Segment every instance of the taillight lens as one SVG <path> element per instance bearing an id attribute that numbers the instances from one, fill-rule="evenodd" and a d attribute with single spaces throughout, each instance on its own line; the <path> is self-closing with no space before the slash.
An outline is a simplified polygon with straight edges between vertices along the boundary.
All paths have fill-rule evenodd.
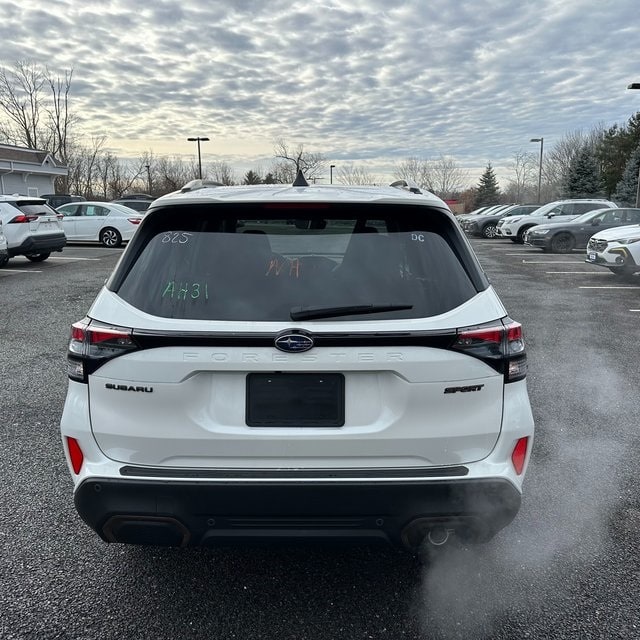
<path id="1" fill-rule="evenodd" d="M 73 471 L 77 475 L 79 474 L 83 464 L 84 456 L 78 441 L 74 438 L 70 437 L 66 437 L 68 453 L 69 453 L 69 457 Z"/>
<path id="2" fill-rule="evenodd" d="M 127 328 L 110 326 L 95 322 L 86 318 L 72 325 L 68 351 L 68 374 L 71 379 L 81 382 L 87 382 L 87 376 L 96 370 L 107 361 L 139 348 L 132 337 L 132 330 Z"/>
<path id="3" fill-rule="evenodd" d="M 522 326 L 518 323 L 508 318 L 498 323 L 460 329 L 452 348 L 478 358 L 493 366 L 504 373 L 506 382 L 512 382 L 526 378 L 527 365 Z"/>
<path id="4" fill-rule="evenodd" d="M 140 223 L 141 222 L 141 218 L 128 218 L 128 221 L 133 224 L 136 225 Z"/>
<path id="5" fill-rule="evenodd" d="M 15 224 L 28 223 L 34 221 L 38 219 L 38 215 L 31 215 L 19 214 L 9 221 L 9 224 Z"/>
<path id="6" fill-rule="evenodd" d="M 511 456 L 511 460 L 515 471 L 517 475 L 521 475 L 523 472 L 526 459 L 529 439 L 528 437 L 523 437 L 518 440 L 515 445 Z"/>

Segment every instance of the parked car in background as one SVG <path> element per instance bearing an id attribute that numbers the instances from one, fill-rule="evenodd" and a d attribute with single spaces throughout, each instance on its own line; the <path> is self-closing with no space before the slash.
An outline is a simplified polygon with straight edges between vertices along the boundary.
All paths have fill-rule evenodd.
<path id="1" fill-rule="evenodd" d="M 144 213 L 148 208 L 153 201 L 154 200 L 132 199 L 120 199 L 111 201 L 111 204 L 118 204 L 127 207 L 140 213 Z"/>
<path id="2" fill-rule="evenodd" d="M 40 262 L 46 260 L 52 252 L 60 252 L 66 244 L 66 239 L 62 224 L 55 210 L 45 203 L 45 199 L 18 195 L 0 195 L 0 219 L 7 244 L 9 258 L 20 255 L 26 256 L 31 262 Z"/>
<path id="3" fill-rule="evenodd" d="M 505 208 L 495 211 L 490 211 L 485 215 L 475 218 L 467 219 L 462 227 L 469 235 L 487 238 L 494 238 L 497 234 L 497 224 L 500 219 L 513 216 L 521 216 L 528 215 L 537 209 L 539 205 L 519 205 L 510 205 Z"/>
<path id="4" fill-rule="evenodd" d="M 628 278 L 640 273 L 640 225 L 632 225 L 599 231 L 590 237 L 586 250 L 586 262 L 607 268 L 618 277 Z"/>
<path id="5" fill-rule="evenodd" d="M 2 228 L 2 222 L 0 219 L 0 268 L 5 266 L 9 259 L 8 246 L 7 241 Z"/>
<path id="6" fill-rule="evenodd" d="M 41 196 L 52 208 L 56 209 L 64 204 L 75 202 L 81 202 L 87 199 L 79 195 L 65 194 L 45 194 Z"/>
<path id="7" fill-rule="evenodd" d="M 203 188 L 170 194 L 155 201 L 86 316 L 72 326 L 68 352 L 69 387 L 61 421 L 62 441 L 74 487 L 74 503 L 83 520 L 106 542 L 192 546 L 261 539 L 373 539 L 416 550 L 423 544 L 439 545 L 458 535 L 464 542 L 487 541 L 514 518 L 520 505 L 523 480 L 533 443 L 534 426 L 526 385 L 526 356 L 521 325 L 508 315 L 446 203 L 434 196 L 394 187 L 310 186 L 300 173 L 293 185 Z"/>
<path id="8" fill-rule="evenodd" d="M 132 194 L 128 194 L 120 198 L 112 200 L 111 202 L 123 205 L 142 213 L 146 212 L 150 204 L 154 201 L 154 197 L 148 194 L 138 193 L 134 193 Z"/>
<path id="9" fill-rule="evenodd" d="M 528 229 L 524 236 L 524 243 L 532 246 L 542 248 L 545 252 L 560 253 L 567 253 L 575 249 L 584 249 L 592 235 L 606 229 L 640 223 L 640 209 L 632 208 L 606 208 L 588 212 L 570 221 L 564 222 L 556 222 L 534 226 Z"/>
<path id="10" fill-rule="evenodd" d="M 497 236 L 511 239 L 512 241 L 520 244 L 524 244 L 524 235 L 528 229 L 538 224 L 566 221 L 574 219 L 582 214 L 595 209 L 610 208 L 618 207 L 615 203 L 604 199 L 565 199 L 551 202 L 540 207 L 526 216 L 515 216 L 499 220 L 497 227 Z"/>
<path id="11" fill-rule="evenodd" d="M 495 212 L 505 209 L 508 205 L 493 205 L 488 207 L 484 207 L 476 211 L 469 214 L 461 214 L 456 217 L 462 228 L 464 229 L 468 221 L 477 219 L 480 216 L 488 215 Z"/>
<path id="12" fill-rule="evenodd" d="M 98 242 L 107 247 L 119 247 L 123 241 L 129 241 L 142 219 L 140 213 L 117 203 L 95 202 L 88 201 L 80 203 L 72 203 L 61 206 L 56 210 L 63 216 L 62 223 L 68 242 Z"/>

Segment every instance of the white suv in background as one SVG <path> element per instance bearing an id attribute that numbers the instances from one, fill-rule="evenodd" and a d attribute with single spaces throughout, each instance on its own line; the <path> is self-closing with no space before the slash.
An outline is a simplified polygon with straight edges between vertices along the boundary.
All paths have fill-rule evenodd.
<path id="1" fill-rule="evenodd" d="M 497 222 L 497 237 L 504 237 L 520 244 L 524 244 L 524 235 L 528 229 L 536 225 L 554 222 L 565 222 L 594 209 L 613 208 L 617 207 L 616 203 L 603 199 L 567 199 L 547 203 L 526 216 L 505 217 Z"/>
<path id="2" fill-rule="evenodd" d="M 526 385 L 527 364 L 521 325 L 509 317 L 452 213 L 440 198 L 399 188 L 309 185 L 300 174 L 293 185 L 197 188 L 156 199 L 86 316 L 72 326 L 68 352 L 69 387 L 61 421 L 62 441 L 73 483 L 76 509 L 87 524 L 106 542 L 187 546 L 257 539 L 375 539 L 416 550 L 426 539 L 438 546 L 454 534 L 467 541 L 487 541 L 516 516 L 533 441 L 534 425 Z"/>
<path id="3" fill-rule="evenodd" d="M 0 218 L 0 268 L 5 266 L 9 260 L 8 245 L 3 230 L 2 225 L 2 221 Z"/>
<path id="4" fill-rule="evenodd" d="M 640 272 L 640 224 L 603 230 L 593 235 L 589 240 L 586 251 L 586 262 L 607 268 L 616 275 L 622 277 L 631 277 Z"/>
<path id="5" fill-rule="evenodd" d="M 47 259 L 51 253 L 61 251 L 66 243 L 66 237 L 57 213 L 46 203 L 44 199 L 18 195 L 0 195 L 0 218 L 8 246 L 8 256 L 13 257 L 19 255 L 23 255 L 33 262 L 40 262 Z"/>

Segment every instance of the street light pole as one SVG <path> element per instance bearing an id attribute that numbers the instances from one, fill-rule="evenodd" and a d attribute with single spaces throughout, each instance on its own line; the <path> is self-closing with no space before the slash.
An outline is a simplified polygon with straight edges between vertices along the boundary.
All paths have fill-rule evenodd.
<path id="1" fill-rule="evenodd" d="M 336 166 L 332 164 L 331 166 L 330 164 L 330 184 L 333 184 L 333 170 L 335 167 Z"/>
<path id="2" fill-rule="evenodd" d="M 543 151 L 543 140 L 545 140 L 542 137 L 538 138 L 532 138 L 529 142 L 539 142 L 540 144 L 539 172 L 538 183 L 538 196 L 537 200 L 539 205 L 541 202 L 541 181 L 542 173 Z"/>
<path id="3" fill-rule="evenodd" d="M 640 164 L 638 170 L 637 184 L 636 197 L 636 201 L 635 206 L 636 208 L 640 207 Z M 632 89 L 636 90 L 640 89 L 640 82 L 630 83 L 627 87 L 627 89 Z"/>
<path id="4" fill-rule="evenodd" d="M 197 142 L 198 159 L 199 173 L 199 178 L 202 179 L 202 170 L 201 155 L 200 142 L 205 142 L 211 140 L 207 137 L 189 137 L 186 141 L 193 141 Z"/>

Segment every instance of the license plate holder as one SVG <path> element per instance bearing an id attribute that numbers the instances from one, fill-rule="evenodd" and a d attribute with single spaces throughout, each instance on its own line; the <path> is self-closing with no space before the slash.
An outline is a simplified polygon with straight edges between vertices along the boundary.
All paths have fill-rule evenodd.
<path id="1" fill-rule="evenodd" d="M 589 261 L 595 262 L 596 260 L 596 253 L 589 253 L 588 256 Z"/>
<path id="2" fill-rule="evenodd" d="M 246 424 L 251 427 L 299 427 L 312 428 L 343 427 L 345 422 L 345 386 L 344 375 L 339 373 L 249 373 L 246 380 Z"/>

